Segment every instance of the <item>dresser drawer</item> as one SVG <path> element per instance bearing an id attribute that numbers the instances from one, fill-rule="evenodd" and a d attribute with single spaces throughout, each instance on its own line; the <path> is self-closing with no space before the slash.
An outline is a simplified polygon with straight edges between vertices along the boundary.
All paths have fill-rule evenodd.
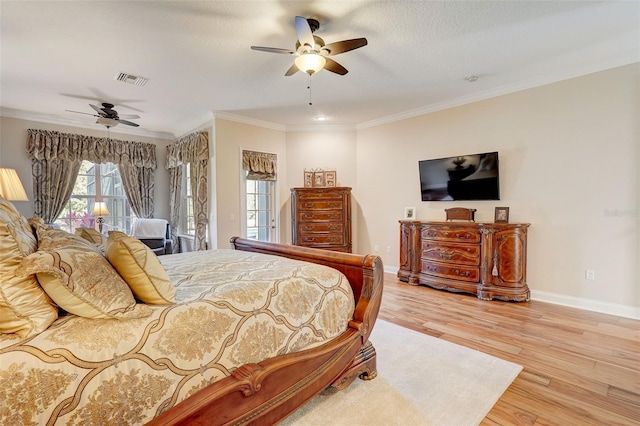
<path id="1" fill-rule="evenodd" d="M 479 268 L 477 267 L 461 265 L 453 265 L 430 261 L 421 259 L 421 267 L 422 273 L 426 274 L 460 281 L 475 282 L 479 282 Z"/>
<path id="2" fill-rule="evenodd" d="M 480 245 L 474 244 L 451 243 L 429 240 L 422 240 L 422 247 L 421 258 L 428 260 L 433 260 L 445 263 L 453 263 L 457 264 L 478 266 L 480 263 Z"/>
<path id="3" fill-rule="evenodd" d="M 331 233 L 343 233 L 343 227 L 342 223 L 336 222 L 337 223 L 327 222 L 317 222 L 315 223 L 302 223 L 299 225 L 298 232 L 301 234 Z"/>
<path id="4" fill-rule="evenodd" d="M 312 201 L 301 201 L 298 205 L 299 210 L 341 210 L 343 207 L 343 203 L 339 200 L 314 200 Z"/>
<path id="5" fill-rule="evenodd" d="M 343 221 L 343 211 L 333 211 L 302 211 L 298 213 L 298 219 L 299 223 L 310 222 L 322 221 L 326 222 Z"/>
<path id="6" fill-rule="evenodd" d="M 302 245 L 308 245 L 319 246 L 324 244 L 331 245 L 341 245 L 345 243 L 344 236 L 341 234 L 305 234 L 303 235 L 299 235 L 298 239 L 298 243 Z"/>
<path id="7" fill-rule="evenodd" d="M 319 191 L 298 191 L 297 196 L 300 202 L 301 201 L 323 200 L 334 199 L 340 200 L 342 201 L 345 195 L 349 195 L 347 191 L 333 190 L 321 190 Z"/>
<path id="8" fill-rule="evenodd" d="M 454 227 L 440 226 L 438 227 L 423 227 L 421 234 L 422 239 L 441 241 L 475 243 L 480 243 L 480 233 L 477 229 L 460 227 Z"/>

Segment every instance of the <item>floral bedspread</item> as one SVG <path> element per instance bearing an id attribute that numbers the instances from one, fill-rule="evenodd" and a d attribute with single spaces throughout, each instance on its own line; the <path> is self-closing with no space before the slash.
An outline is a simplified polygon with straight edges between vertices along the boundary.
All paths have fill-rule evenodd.
<path id="1" fill-rule="evenodd" d="M 63 315 L 41 334 L 24 341 L 11 334 L 0 335 L 0 424 L 13 425 L 74 424 L 91 425 L 122 425 L 143 424 L 214 381 L 230 375 L 233 370 L 242 365 L 317 346 L 343 332 L 354 311 L 354 298 L 346 277 L 331 268 L 268 255 L 230 250 L 212 250 L 159 257 L 177 290 L 178 304 L 166 306 L 151 306 L 155 313 L 151 317 L 133 320 L 102 320 Z"/>

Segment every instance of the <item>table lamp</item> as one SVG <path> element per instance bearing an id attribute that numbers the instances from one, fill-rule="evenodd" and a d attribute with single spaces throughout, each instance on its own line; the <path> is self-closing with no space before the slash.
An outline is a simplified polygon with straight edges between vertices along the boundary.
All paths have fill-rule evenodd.
<path id="1" fill-rule="evenodd" d="M 104 220 L 103 216 L 110 214 L 108 210 L 105 202 L 101 201 L 100 202 L 96 202 L 93 209 L 93 214 L 96 215 L 96 222 L 98 225 L 98 229 L 101 234 L 103 229 Z"/>
<path id="2" fill-rule="evenodd" d="M 28 201 L 27 195 L 15 169 L 7 168 L 0 168 L 0 196 L 7 200 L 14 201 Z"/>

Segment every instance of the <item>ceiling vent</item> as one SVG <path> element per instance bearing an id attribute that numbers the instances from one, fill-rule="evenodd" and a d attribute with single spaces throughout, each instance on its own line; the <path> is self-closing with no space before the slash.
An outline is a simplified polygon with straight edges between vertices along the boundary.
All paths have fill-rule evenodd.
<path id="1" fill-rule="evenodd" d="M 148 81 L 148 79 L 140 76 L 133 75 L 126 73 L 120 72 L 116 75 L 115 80 L 116 80 L 131 84 L 138 86 L 144 86 Z"/>

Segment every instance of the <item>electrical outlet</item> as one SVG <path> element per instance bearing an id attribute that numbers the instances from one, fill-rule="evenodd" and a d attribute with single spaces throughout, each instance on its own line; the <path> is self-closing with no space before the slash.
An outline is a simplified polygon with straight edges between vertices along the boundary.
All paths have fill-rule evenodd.
<path id="1" fill-rule="evenodd" d="M 586 270 L 585 274 L 585 278 L 588 280 L 595 280 L 595 271 L 591 270 Z"/>
<path id="2" fill-rule="evenodd" d="M 375 245 L 374 248 L 374 252 L 378 252 L 379 250 L 379 245 Z"/>
<path id="3" fill-rule="evenodd" d="M 387 246 L 387 251 L 386 249 L 388 255 L 389 254 L 391 253 L 391 246 Z"/>

